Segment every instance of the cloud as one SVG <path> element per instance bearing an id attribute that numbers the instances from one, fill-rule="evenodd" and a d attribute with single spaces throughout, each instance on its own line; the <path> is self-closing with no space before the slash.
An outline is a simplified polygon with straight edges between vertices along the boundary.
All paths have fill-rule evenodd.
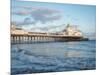
<path id="1" fill-rule="evenodd" d="M 16 25 L 28 25 L 33 24 L 34 26 L 35 22 L 30 18 L 25 18 L 24 20 L 19 22 L 20 21 L 14 21 L 12 22 Z"/>
<path id="2" fill-rule="evenodd" d="M 17 11 L 19 12 L 12 12 L 13 15 L 17 15 L 22 16 L 29 15 L 31 13 L 28 11 L 19 11 L 21 12 Z"/>
<path id="3" fill-rule="evenodd" d="M 52 21 L 58 20 L 62 17 L 61 16 L 58 11 L 49 9 L 39 9 L 32 11 L 31 16 L 35 21 L 39 21 L 43 23 L 50 22 L 54 22 Z"/>
<path id="4" fill-rule="evenodd" d="M 52 22 L 57 20 L 61 19 L 62 16 L 61 15 L 60 11 L 54 9 L 46 8 L 38 7 L 24 6 L 19 6 L 16 8 L 23 8 L 23 10 L 15 11 L 17 12 L 12 12 L 13 15 L 17 15 L 22 16 L 29 15 L 29 17 L 31 17 L 35 22 L 36 23 L 40 21 L 42 23 Z"/>
<path id="5" fill-rule="evenodd" d="M 63 31 L 63 29 L 67 26 L 63 24 L 61 25 L 56 25 L 58 26 L 54 25 L 50 26 L 36 27 L 36 26 L 31 28 L 30 30 L 33 31 L 37 30 L 38 31 L 51 32 L 51 31 L 55 32 L 59 31 Z"/>
<path id="6" fill-rule="evenodd" d="M 37 22 L 39 21 L 43 23 L 50 22 L 54 22 L 52 21 L 58 20 L 62 17 L 58 15 L 54 16 L 50 15 L 52 16 L 48 16 L 41 14 L 32 14 L 33 19 Z"/>

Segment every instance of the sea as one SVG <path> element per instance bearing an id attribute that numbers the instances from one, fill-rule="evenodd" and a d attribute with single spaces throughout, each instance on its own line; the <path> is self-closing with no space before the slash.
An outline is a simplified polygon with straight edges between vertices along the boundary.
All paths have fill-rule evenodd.
<path id="1" fill-rule="evenodd" d="M 90 70 L 95 70 L 96 68 L 96 40 L 90 40 L 88 41 L 82 41 L 66 42 L 53 42 L 37 43 L 33 43 L 27 44 L 29 43 L 21 44 L 11 44 L 11 73 L 12 75 L 19 74 L 26 74 L 37 73 L 52 72 L 73 71 Z"/>

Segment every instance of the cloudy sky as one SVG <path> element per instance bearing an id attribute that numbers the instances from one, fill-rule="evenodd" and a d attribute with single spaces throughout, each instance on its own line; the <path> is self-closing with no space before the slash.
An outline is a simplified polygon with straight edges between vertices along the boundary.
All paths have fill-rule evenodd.
<path id="1" fill-rule="evenodd" d="M 57 32 L 61 31 L 65 28 L 68 23 L 72 24 L 73 25 L 77 25 L 82 32 L 84 33 L 91 34 L 95 35 L 96 17 L 96 7 L 92 5 L 79 5 L 67 4 L 51 3 L 36 2 L 24 1 L 16 0 L 12 0 L 11 7 L 11 22 L 13 22 L 17 25 L 24 28 L 25 29 L 34 31 L 53 32 Z"/>

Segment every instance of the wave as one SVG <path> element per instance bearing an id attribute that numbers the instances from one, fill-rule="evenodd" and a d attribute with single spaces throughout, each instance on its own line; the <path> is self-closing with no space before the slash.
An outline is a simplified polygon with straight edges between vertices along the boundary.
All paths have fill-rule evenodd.
<path id="1" fill-rule="evenodd" d="M 81 70 L 94 69 L 95 69 L 95 60 L 96 60 L 94 56 L 94 58 L 78 57 L 69 57 L 65 58 L 53 56 L 42 55 L 33 53 L 30 49 L 30 52 L 29 50 L 19 49 L 16 48 L 12 50 L 12 54 L 11 58 L 12 56 L 11 64 L 12 62 L 11 67 L 11 73 L 14 74 L 18 74 L 31 73 L 35 73 L 50 72 L 65 71 Z"/>

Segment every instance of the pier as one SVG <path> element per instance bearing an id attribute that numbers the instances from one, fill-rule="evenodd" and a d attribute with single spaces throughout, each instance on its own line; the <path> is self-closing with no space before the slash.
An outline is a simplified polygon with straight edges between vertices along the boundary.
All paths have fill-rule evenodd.
<path id="1" fill-rule="evenodd" d="M 19 34 L 15 35 L 17 34 L 11 34 L 11 43 L 29 43 L 42 42 L 58 42 L 56 41 L 62 42 L 67 41 L 65 42 L 70 41 L 81 41 L 85 38 L 78 36 L 70 36 L 66 35 L 68 36 L 60 35 L 33 35 L 23 34 L 25 35 L 21 34 L 17 35 Z"/>
<path id="2" fill-rule="evenodd" d="M 82 33 L 82 32 L 77 29 L 75 29 L 77 28 L 69 25 L 68 24 L 65 30 L 60 33 L 48 33 L 44 32 L 46 33 L 40 32 L 29 32 L 24 30 L 20 28 L 18 28 L 13 25 L 11 28 L 11 42 L 12 44 L 21 43 L 30 43 L 45 42 L 55 42 L 59 41 L 60 42 L 75 41 L 82 41 L 86 40 L 84 41 L 88 40 L 88 38 L 84 38 L 84 37 Z"/>

